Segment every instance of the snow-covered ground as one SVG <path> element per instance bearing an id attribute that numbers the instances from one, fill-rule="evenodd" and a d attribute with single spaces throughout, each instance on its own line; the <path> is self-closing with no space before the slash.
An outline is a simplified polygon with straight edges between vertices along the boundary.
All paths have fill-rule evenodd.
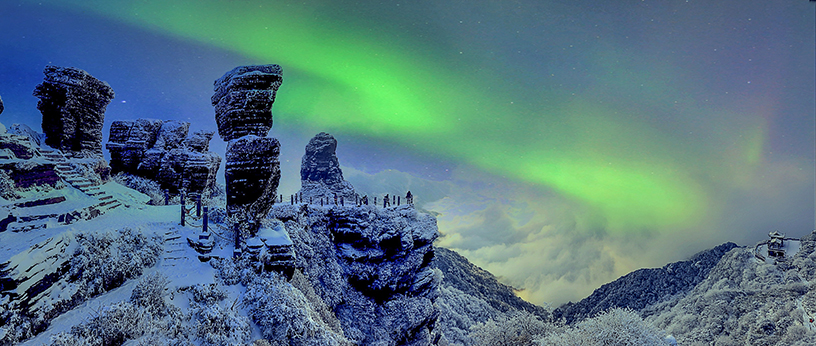
<path id="1" fill-rule="evenodd" d="M 37 265 L 38 275 L 44 275 L 55 271 L 58 263 L 42 262 L 51 252 L 72 253 L 76 244 L 73 239 L 77 233 L 88 234 L 114 232 L 126 227 L 145 235 L 157 234 L 165 238 L 164 253 L 153 267 L 146 270 L 141 277 L 159 272 L 169 279 L 168 290 L 171 294 L 170 303 L 187 312 L 189 300 L 184 294 L 177 294 L 179 288 L 200 284 L 215 284 L 215 271 L 210 264 L 199 260 L 198 253 L 187 244 L 186 238 L 197 239 L 200 232 L 202 220 L 188 216 L 184 227 L 180 225 L 181 206 L 177 205 L 161 206 L 145 205 L 151 199 L 145 195 L 114 182 L 108 182 L 99 187 L 124 205 L 107 211 L 101 216 L 67 225 L 49 222 L 46 228 L 23 232 L 0 232 L 0 263 L 9 262 L 11 267 L 27 268 Z M 72 326 L 88 322 L 92 317 L 97 316 L 107 307 L 119 302 L 128 301 L 139 280 L 127 280 L 123 285 L 88 300 L 53 320 L 47 330 L 26 341 L 23 345 L 49 345 L 51 337 L 58 333 L 70 331 Z M 37 197 L 66 196 L 66 202 L 32 208 L 38 213 L 57 213 L 84 208 L 99 201 L 70 186 L 45 193 L 31 192 L 31 198 Z M 47 304 L 70 296 L 76 288 L 69 285 L 51 289 L 38 305 Z M 281 224 L 263 233 L 264 240 L 273 243 L 291 242 Z M 232 244 L 225 239 L 216 242 L 211 255 L 217 257 L 231 257 L 233 253 Z M 245 289 L 242 285 L 221 287 L 227 294 L 226 303 L 233 304 L 239 299 Z M 30 249 L 53 243 L 68 244 L 45 251 L 31 251 Z M 35 280 L 30 280 L 28 286 L 17 287 L 16 291 L 21 295 Z M 260 331 L 254 325 L 252 340 L 261 338 Z M 218 238 L 219 227 L 210 222 L 210 227 Z"/>

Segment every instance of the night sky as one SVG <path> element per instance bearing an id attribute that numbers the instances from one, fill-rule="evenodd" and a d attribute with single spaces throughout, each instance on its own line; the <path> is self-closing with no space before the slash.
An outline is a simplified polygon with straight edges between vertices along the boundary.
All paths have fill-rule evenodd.
<path id="1" fill-rule="evenodd" d="M 105 136 L 111 121 L 143 117 L 188 120 L 194 129 L 216 130 L 211 99 L 213 81 L 237 65 L 276 63 L 284 68 L 284 80 L 273 109 L 275 123 L 270 134 L 282 140 L 282 194 L 293 193 L 299 188 L 299 163 L 309 137 L 324 130 L 339 139 L 338 155 L 347 177 L 361 193 L 380 194 L 413 192 L 422 208 L 437 213 L 442 236 L 437 244 L 454 249 L 522 291 L 519 295 L 535 303 L 556 305 L 583 297 L 599 286 L 635 269 L 665 265 L 726 241 L 751 246 L 775 229 L 797 238 L 814 230 L 816 82 L 816 3 L 804 0 L 522 1 L 328 1 L 102 0 L 26 1 L 0 1 L 0 92 L 6 108 L 0 119 L 6 125 L 23 122 L 39 130 L 41 118 L 32 94 L 46 64 L 78 67 L 111 85 L 117 95 L 107 110 Z M 217 137 L 210 147 L 223 155 L 225 144 Z"/>

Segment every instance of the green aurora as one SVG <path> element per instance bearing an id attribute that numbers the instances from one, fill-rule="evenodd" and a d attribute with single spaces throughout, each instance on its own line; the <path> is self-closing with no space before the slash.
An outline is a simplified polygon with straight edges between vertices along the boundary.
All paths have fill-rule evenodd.
<path id="1" fill-rule="evenodd" d="M 636 66 L 626 62 L 625 55 L 604 41 L 595 42 L 587 59 L 599 71 L 595 85 L 587 86 L 577 95 L 554 90 L 530 90 L 503 77 L 503 65 L 485 66 L 477 73 L 460 65 L 437 44 L 412 37 L 399 36 L 386 26 L 374 31 L 362 24 L 326 16 L 314 9 L 257 1 L 182 0 L 170 2 L 154 0 L 134 1 L 60 1 L 63 6 L 72 11 L 88 12 L 152 31 L 239 53 L 256 63 L 278 63 L 284 67 L 285 81 L 275 105 L 276 121 L 346 134 L 400 143 L 417 151 L 471 165 L 490 173 L 554 190 L 589 207 L 601 216 L 600 224 L 612 233 L 673 230 L 692 227 L 716 213 L 717 200 L 708 187 L 750 180 L 752 169 L 761 161 L 768 131 L 762 108 L 745 106 L 746 114 L 713 114 L 691 95 L 682 100 L 683 89 L 693 87 L 677 68 L 669 65 Z M 669 126 L 648 121 L 648 114 L 638 114 L 649 107 L 672 109 L 680 120 L 690 114 L 742 119 L 731 127 L 700 130 L 704 133 L 716 133 L 716 150 L 686 133 L 674 133 Z M 616 90 L 624 99 L 607 96 L 592 97 L 605 90 Z M 677 96 L 681 94 L 682 108 L 671 103 Z M 645 107 L 629 107 L 627 103 L 644 103 Z M 645 79 L 654 82 L 646 87 L 639 87 Z M 709 123 L 691 125 L 706 127 Z"/>

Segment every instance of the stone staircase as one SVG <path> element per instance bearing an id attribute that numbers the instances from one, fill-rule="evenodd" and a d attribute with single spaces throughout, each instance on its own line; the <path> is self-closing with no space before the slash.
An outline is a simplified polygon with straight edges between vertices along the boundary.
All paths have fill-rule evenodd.
<path id="1" fill-rule="evenodd" d="M 186 243 L 183 240 L 179 229 L 174 227 L 174 228 L 166 231 L 165 234 L 165 242 L 164 240 L 165 248 L 162 258 L 162 267 L 173 267 L 185 260 Z"/>
<path id="2" fill-rule="evenodd" d="M 41 149 L 40 152 L 47 158 L 56 164 L 56 172 L 62 179 L 72 186 L 78 189 L 87 195 L 96 197 L 100 202 L 95 207 L 106 211 L 123 205 L 112 196 L 101 190 L 98 186 L 94 186 L 92 182 L 83 176 L 80 172 L 70 165 L 65 157 L 60 151 L 47 149 Z"/>
<path id="3" fill-rule="evenodd" d="M 46 201 L 36 200 L 15 204 L 16 216 L 10 216 L 4 220 L 0 220 L 0 231 L 7 230 L 15 232 L 25 232 L 33 230 L 46 228 L 49 223 L 70 224 L 80 220 L 88 220 L 99 216 L 112 209 L 122 206 L 122 204 L 112 196 L 103 191 L 86 178 L 70 164 L 66 158 L 60 151 L 51 149 L 41 148 L 40 153 L 46 158 L 54 163 L 57 175 L 67 183 L 91 197 L 95 197 L 98 202 L 80 209 L 57 213 L 49 213 L 27 212 L 25 209 L 50 204 L 56 204 L 65 201 L 65 196 L 54 197 Z"/>

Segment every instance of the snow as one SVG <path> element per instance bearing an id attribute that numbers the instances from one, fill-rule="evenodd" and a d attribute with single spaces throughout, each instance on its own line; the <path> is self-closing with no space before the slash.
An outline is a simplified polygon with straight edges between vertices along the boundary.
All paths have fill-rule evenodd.
<path id="1" fill-rule="evenodd" d="M 272 227 L 264 227 L 260 228 L 257 237 L 267 246 L 291 245 L 292 243 L 288 233 L 285 229 L 284 224 L 280 222 L 276 222 Z"/>
<path id="2" fill-rule="evenodd" d="M 782 248 L 785 252 L 785 259 L 790 259 L 794 257 L 799 250 L 801 245 L 801 241 L 797 240 L 789 239 L 785 239 Z M 777 260 L 777 257 L 773 257 L 768 255 L 768 247 L 767 242 L 756 247 L 756 252 L 754 253 L 761 255 L 763 259 L 755 257 L 756 261 L 760 263 L 775 264 Z"/>

